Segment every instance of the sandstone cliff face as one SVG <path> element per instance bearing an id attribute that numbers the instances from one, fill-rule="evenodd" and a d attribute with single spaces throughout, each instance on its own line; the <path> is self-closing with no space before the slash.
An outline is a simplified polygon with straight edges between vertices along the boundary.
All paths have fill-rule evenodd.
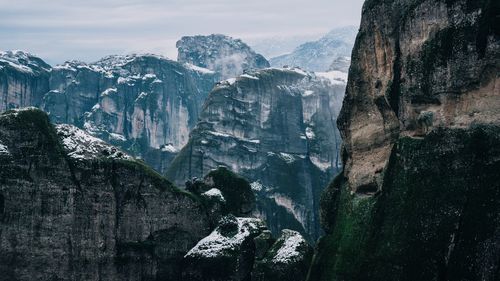
<path id="1" fill-rule="evenodd" d="M 344 85 L 332 85 L 329 81 L 304 72 L 298 69 L 264 69 L 221 82 L 210 94 L 201 113 L 201 119 L 192 132 L 189 141 L 173 162 L 167 173 L 168 177 L 180 185 L 193 177 L 201 177 L 221 165 L 225 166 L 249 180 L 258 198 L 257 203 L 259 216 L 264 218 L 273 232 L 278 233 L 283 227 L 300 231 L 312 240 L 320 234 L 317 207 L 320 191 L 339 168 L 339 138 L 335 125 L 335 120 L 343 94 Z"/>
<path id="2" fill-rule="evenodd" d="M 365 2 L 361 26 L 353 53 L 346 95 L 338 123 L 344 142 L 344 172 L 332 182 L 322 197 L 321 209 L 323 226 L 327 233 L 318 244 L 308 280 L 496 280 L 500 278 L 498 261 L 500 257 L 500 189 L 498 172 L 500 168 L 500 98 L 498 70 L 500 63 L 500 45 L 498 23 L 498 4 L 494 1 L 439 1 L 373 0 Z"/>
<path id="3" fill-rule="evenodd" d="M 0 115 L 0 230 L 0 275 L 7 280 L 180 280 L 182 256 L 210 231 L 208 219 L 201 204 L 186 193 L 178 190 L 170 183 L 148 168 L 116 149 L 70 125 L 61 125 L 56 128 L 49 124 L 48 117 L 40 111 L 33 109 L 10 111 Z"/>
<path id="4" fill-rule="evenodd" d="M 500 118 L 500 101 L 498 72 L 499 58 L 498 27 L 495 23 L 495 10 L 492 1 L 367 1 L 363 10 L 363 18 L 352 58 L 352 63 L 345 101 L 338 123 L 343 137 L 347 154 L 345 173 L 353 191 L 374 192 L 380 189 L 383 169 L 387 163 L 393 143 L 401 136 L 423 137 L 435 127 L 466 128 L 473 123 L 497 123 Z"/>
<path id="5" fill-rule="evenodd" d="M 244 72 L 257 69 L 265 68 L 270 66 L 269 62 L 261 55 L 256 53 L 246 44 L 239 39 L 234 39 L 225 35 L 215 34 L 207 36 L 183 36 L 176 44 L 178 51 L 178 61 L 184 63 L 188 63 L 215 71 L 221 75 L 221 79 L 225 79 L 238 76 Z"/>

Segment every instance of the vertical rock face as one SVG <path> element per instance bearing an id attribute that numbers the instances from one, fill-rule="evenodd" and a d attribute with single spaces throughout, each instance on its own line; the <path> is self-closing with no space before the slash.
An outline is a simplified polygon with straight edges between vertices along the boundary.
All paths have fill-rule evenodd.
<path id="1" fill-rule="evenodd" d="M 169 178 L 180 184 L 193 177 L 201 177 L 221 165 L 225 166 L 249 180 L 258 198 L 257 202 L 259 215 L 265 219 L 273 232 L 277 233 L 285 227 L 300 231 L 310 239 L 316 238 L 319 234 L 319 220 L 316 207 L 322 187 L 339 168 L 339 138 L 335 125 L 335 120 L 343 94 L 344 85 L 332 85 L 330 81 L 306 73 L 298 69 L 265 69 L 222 82 L 212 91 L 203 108 L 199 122 L 191 133 L 190 140 L 173 162 L 167 173 Z"/>
<path id="2" fill-rule="evenodd" d="M 18 51 L 0 53 L 0 111 L 27 106 L 37 106 L 48 112 L 53 122 L 73 124 L 117 146 L 136 156 L 140 156 L 158 171 L 164 171 L 167 165 L 175 155 L 187 142 L 190 129 L 195 126 L 201 106 L 218 77 L 213 71 L 188 64 L 181 64 L 159 56 L 150 55 L 111 56 L 91 64 L 73 61 L 52 68 L 37 57 Z"/>
<path id="3" fill-rule="evenodd" d="M 61 125 L 56 128 L 49 124 L 48 117 L 39 110 L 10 111 L 0 115 L 0 236 L 0 275 L 7 280 L 180 280 L 182 256 L 209 232 L 208 220 L 201 204 L 186 193 L 178 190 L 157 174 L 118 150 L 70 125 Z"/>
<path id="4" fill-rule="evenodd" d="M 225 79 L 238 76 L 246 70 L 259 69 L 269 67 L 269 62 L 261 55 L 256 53 L 246 44 L 239 39 L 234 39 L 225 35 L 215 34 L 207 36 L 185 36 L 180 39 L 176 45 L 178 49 L 178 61 L 184 63 L 189 63 L 194 65 L 212 70 L 220 74 L 222 79 Z"/>
<path id="5" fill-rule="evenodd" d="M 13 108 L 32 106 L 40 106 L 43 96 L 49 89 L 49 74 L 51 67 L 40 59 L 30 54 L 20 51 L 9 51 L 5 52 L 0 52 L 0 112 Z"/>
<path id="6" fill-rule="evenodd" d="M 348 156 L 345 172 L 354 191 L 362 190 L 375 191 L 380 189 L 382 171 L 388 160 L 393 143 L 401 136 L 423 137 L 435 127 L 466 128 L 473 123 L 497 123 L 500 118 L 500 102 L 498 70 L 499 56 L 498 30 L 493 3 L 489 1 L 367 1 L 364 7 L 362 23 L 353 54 L 350 75 L 344 107 L 339 118 L 339 123 Z M 380 13 L 387 15 L 379 18 Z"/>
<path id="7" fill-rule="evenodd" d="M 346 95 L 338 123 L 344 142 L 344 171 L 329 187 L 322 197 L 321 209 L 323 226 L 328 234 L 319 242 L 308 280 L 498 280 L 500 252 L 500 189 L 498 172 L 500 168 L 500 105 L 499 76 L 500 54 L 499 7 L 496 1 L 445 1 L 374 0 L 365 2 L 361 26 L 353 53 Z"/>
<path id="8" fill-rule="evenodd" d="M 51 86 L 54 90 L 47 94 L 43 108 L 61 122 L 79 124 L 88 131 L 143 158 L 158 171 L 164 171 L 170 159 L 187 143 L 189 131 L 195 124 L 201 107 L 215 80 L 214 73 L 208 70 L 180 64 L 155 55 L 134 55 L 130 56 L 114 56 L 108 57 L 91 65 L 69 63 L 65 65 L 54 68 L 51 80 Z M 66 114 L 58 114 L 61 109 L 61 99 L 66 99 L 67 109 Z"/>

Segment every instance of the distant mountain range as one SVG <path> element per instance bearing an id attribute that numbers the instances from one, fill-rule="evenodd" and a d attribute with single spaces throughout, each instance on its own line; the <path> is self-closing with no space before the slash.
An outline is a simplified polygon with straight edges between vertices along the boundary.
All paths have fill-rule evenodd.
<path id="1" fill-rule="evenodd" d="M 292 52 L 269 59 L 271 66 L 276 67 L 290 66 L 291 67 L 300 67 L 306 70 L 313 71 L 326 71 L 330 69 L 333 61 L 344 57 L 350 57 L 357 31 L 357 27 L 351 26 L 334 29 L 318 40 L 304 43 L 295 48 Z M 271 39 L 267 44 L 272 46 L 276 44 Z"/>

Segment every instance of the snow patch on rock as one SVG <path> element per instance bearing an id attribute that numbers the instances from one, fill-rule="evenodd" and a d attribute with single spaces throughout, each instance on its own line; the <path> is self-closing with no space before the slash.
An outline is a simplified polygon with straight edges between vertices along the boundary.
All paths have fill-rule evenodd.
<path id="1" fill-rule="evenodd" d="M 8 151 L 8 147 L 0 142 L 0 155 L 10 155 L 10 152 Z"/>
<path id="2" fill-rule="evenodd" d="M 80 160 L 96 158 L 102 157 L 124 159 L 132 159 L 131 157 L 118 150 L 118 149 L 74 126 L 66 124 L 56 125 L 56 130 L 62 141 L 62 143 L 69 156 L 74 159 Z"/>
<path id="3" fill-rule="evenodd" d="M 260 191 L 263 189 L 263 185 L 258 181 L 254 181 L 256 182 L 252 182 L 250 185 L 252 190 L 259 192 Z"/>
<path id="4" fill-rule="evenodd" d="M 225 202 L 225 199 L 222 193 L 219 189 L 215 188 L 213 188 L 201 194 L 203 196 L 209 198 L 214 198 L 219 200 L 220 201 Z"/>
<path id="5" fill-rule="evenodd" d="M 179 152 L 179 149 L 175 148 L 173 144 L 169 144 L 161 146 L 161 151 L 166 152 L 175 153 Z"/>
<path id="6" fill-rule="evenodd" d="M 296 231 L 288 230 L 283 230 L 283 236 L 285 240 L 281 246 L 276 253 L 272 260 L 275 263 L 290 263 L 295 261 L 301 258 L 301 252 L 299 249 L 302 247 L 307 247 L 307 243 L 300 233 Z"/>
<path id="7" fill-rule="evenodd" d="M 197 66 L 189 63 L 185 63 L 184 65 L 185 67 L 194 71 L 199 72 L 205 74 L 213 74 L 216 72 L 209 69 Z"/>
<path id="8" fill-rule="evenodd" d="M 226 256 L 229 256 L 239 249 L 243 242 L 255 232 L 264 227 L 263 223 L 260 219 L 252 218 L 243 218 L 237 217 L 237 229 L 234 235 L 225 235 L 222 233 L 221 226 L 219 226 L 208 236 L 199 241 L 185 256 L 194 258 L 199 257 L 210 258 Z"/>
<path id="9" fill-rule="evenodd" d="M 247 74 L 243 74 L 241 75 L 240 76 L 240 77 L 247 78 L 255 80 L 259 80 L 259 79 L 258 77 Z"/>
<path id="10" fill-rule="evenodd" d="M 287 164 L 291 164 L 292 163 L 296 160 L 294 156 L 290 154 L 282 152 L 280 154 L 279 152 L 279 157 L 287 163 Z"/>
<path id="11" fill-rule="evenodd" d="M 332 165 L 331 164 L 329 161 L 324 161 L 319 158 L 320 157 L 312 156 L 312 155 L 309 157 L 312 163 L 321 170 L 324 171 L 325 171 L 331 168 Z"/>

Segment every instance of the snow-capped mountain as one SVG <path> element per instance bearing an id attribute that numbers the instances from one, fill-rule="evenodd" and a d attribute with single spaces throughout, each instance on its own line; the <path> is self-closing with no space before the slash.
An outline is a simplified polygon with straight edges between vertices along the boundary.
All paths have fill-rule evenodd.
<path id="1" fill-rule="evenodd" d="M 305 43 L 297 47 L 293 52 L 269 59 L 270 63 L 273 67 L 291 66 L 289 67 L 297 66 L 310 71 L 327 71 L 330 67 L 333 61 L 340 57 L 350 57 L 356 35 L 357 28 L 353 27 L 344 27 L 333 30 L 318 40 Z"/>

